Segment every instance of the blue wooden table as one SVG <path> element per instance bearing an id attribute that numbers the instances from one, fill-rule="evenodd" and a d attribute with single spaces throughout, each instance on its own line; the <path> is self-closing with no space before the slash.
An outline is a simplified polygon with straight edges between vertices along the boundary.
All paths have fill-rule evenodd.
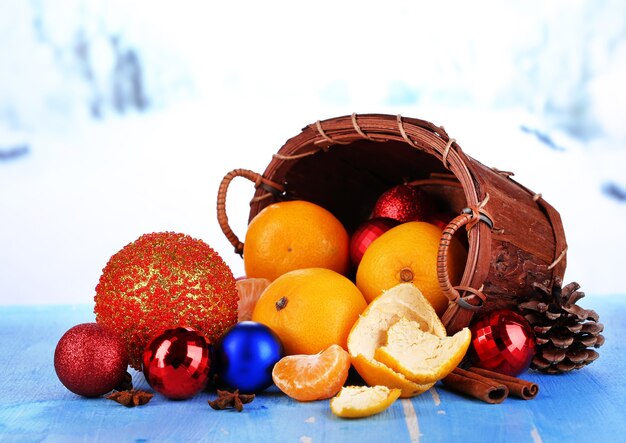
<path id="1" fill-rule="evenodd" d="M 170 401 L 157 394 L 147 406 L 127 408 L 107 399 L 84 399 L 69 392 L 59 382 L 52 367 L 55 345 L 66 330 L 79 323 L 95 321 L 91 306 L 50 306 L 36 307 L 0 306 L 0 442 L 75 442 L 79 441 L 150 442 L 204 441 L 261 442 L 388 441 L 455 442 L 626 442 L 626 387 L 623 379 L 626 366 L 625 335 L 626 297 L 587 297 L 580 302 L 583 307 L 596 309 L 605 325 L 606 344 L 600 349 L 600 359 L 584 369 L 567 375 L 551 376 L 530 372 L 522 376 L 539 384 L 541 393 L 534 400 L 526 401 L 510 398 L 497 405 L 490 405 L 449 392 L 440 384 L 416 398 L 397 401 L 390 409 L 373 417 L 351 420 L 337 418 L 330 413 L 328 401 L 299 403 L 283 395 L 273 387 L 261 394 L 239 414 L 235 410 L 214 411 L 206 402 L 216 396 L 212 393 L 203 393 L 188 401 Z M 141 373 L 133 373 L 135 387 L 149 389 Z"/>

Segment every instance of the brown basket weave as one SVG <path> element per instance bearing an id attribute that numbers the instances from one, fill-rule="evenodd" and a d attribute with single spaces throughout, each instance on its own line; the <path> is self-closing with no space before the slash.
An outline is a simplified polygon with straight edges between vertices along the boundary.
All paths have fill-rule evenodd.
<path id="1" fill-rule="evenodd" d="M 275 154 L 262 175 L 248 170 L 238 169 L 227 174 L 220 184 L 217 201 L 218 221 L 224 233 L 240 255 L 245 247 L 229 227 L 225 204 L 228 186 L 234 177 L 242 176 L 255 183 L 256 190 L 251 205 L 249 221 L 270 203 L 283 200 L 302 199 L 323 206 L 340 219 L 349 232 L 368 218 L 377 198 L 386 190 L 400 183 L 411 183 L 429 187 L 429 192 L 439 193 L 449 204 L 449 209 L 459 213 L 443 231 L 438 255 L 438 276 L 440 284 L 451 303 L 442 318 L 450 334 L 469 324 L 475 312 L 515 306 L 532 295 L 534 282 L 550 287 L 556 277 L 562 279 L 565 270 L 567 245 L 560 216 L 542 197 L 511 179 L 512 173 L 489 168 L 465 154 L 457 143 L 442 128 L 423 120 L 387 115 L 353 115 L 318 122 L 305 127 L 300 134 L 292 138 Z M 469 251 L 465 270 L 460 285 L 452 287 L 448 277 L 446 259 L 450 239 L 463 225 L 468 230 Z"/>

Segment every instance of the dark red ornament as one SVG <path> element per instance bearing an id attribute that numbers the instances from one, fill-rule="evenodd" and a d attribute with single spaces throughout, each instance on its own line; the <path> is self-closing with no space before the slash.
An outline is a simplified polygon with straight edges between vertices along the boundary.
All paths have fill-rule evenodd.
<path id="1" fill-rule="evenodd" d="M 96 397 L 109 392 L 118 386 L 124 379 L 128 365 L 128 355 L 123 340 L 110 330 L 96 323 L 83 323 L 70 328 L 60 339 L 55 349 L 54 360 L 55 371 L 59 379 L 65 387 L 76 394 L 87 397 Z"/>
<path id="2" fill-rule="evenodd" d="M 473 365 L 485 369 L 512 376 L 517 376 L 528 369 L 536 350 L 536 343 L 532 328 L 526 319 L 519 314 L 510 310 L 504 309 L 491 312 L 481 317 L 470 326 L 472 334 L 472 340 L 469 353 Z"/>
<path id="3" fill-rule="evenodd" d="M 208 382 L 211 363 L 209 343 L 203 335 L 194 329 L 181 327 L 173 329 L 168 329 L 151 341 L 146 348 L 143 354 L 143 364 L 142 369 L 147 382 L 154 390 L 171 399 L 180 400 L 190 398 L 205 388 Z"/>
<path id="4" fill-rule="evenodd" d="M 422 221 L 430 214 L 434 211 L 434 205 L 429 196 L 422 190 L 416 187 L 407 185 L 398 185 L 384 192 L 378 199 L 374 207 L 371 218 L 375 218 L 382 217 L 391 218 L 400 222 L 417 221 Z"/>
<path id="5" fill-rule="evenodd" d="M 350 255 L 351 261 L 355 268 L 358 266 L 368 246 L 381 235 L 393 227 L 397 226 L 400 222 L 390 218 L 379 217 L 368 220 L 361 224 L 352 235 L 350 241 Z"/>

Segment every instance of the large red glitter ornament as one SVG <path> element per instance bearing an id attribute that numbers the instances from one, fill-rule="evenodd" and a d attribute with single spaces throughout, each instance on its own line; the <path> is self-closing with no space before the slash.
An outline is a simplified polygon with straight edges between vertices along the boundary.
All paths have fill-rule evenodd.
<path id="1" fill-rule="evenodd" d="M 204 242 L 179 233 L 164 232 L 143 235 L 111 257 L 104 269 L 96 288 L 95 303 L 96 319 L 98 323 L 108 326 L 120 335 L 126 343 L 132 368 L 140 370 L 142 354 L 149 340 L 162 331 L 178 327 L 191 327 L 201 332 L 211 341 L 216 341 L 226 329 L 237 322 L 238 294 L 232 272 L 219 255 Z"/>
<path id="2" fill-rule="evenodd" d="M 181 327 L 165 331 L 150 342 L 143 353 L 142 367 L 146 380 L 154 390 L 171 399 L 180 400 L 190 398 L 206 387 L 209 377 L 211 362 L 209 352 L 209 344 L 203 335 L 191 328 L 185 328 Z"/>
<path id="3" fill-rule="evenodd" d="M 408 185 L 398 185 L 388 190 L 381 195 L 376 202 L 372 213 L 371 218 L 375 218 L 382 217 L 391 218 L 400 222 L 417 221 L 422 221 L 430 214 L 434 212 L 434 204 L 428 195 L 422 190 L 416 187 Z"/>
<path id="4" fill-rule="evenodd" d="M 85 323 L 74 326 L 65 333 L 59 341 L 56 347 L 54 357 L 54 365 L 57 376 L 65 387 L 76 394 L 87 397 L 94 397 L 102 395 L 114 389 L 123 381 L 128 365 L 128 357 L 124 343 L 117 335 L 110 330 L 96 323 Z"/>
<path id="5" fill-rule="evenodd" d="M 358 266 L 366 250 L 372 242 L 385 232 L 401 223 L 396 220 L 389 218 L 384 218 L 380 217 L 378 218 L 370 219 L 360 225 L 353 233 L 350 240 L 350 255 L 351 261 L 355 268 Z"/>
<path id="6" fill-rule="evenodd" d="M 507 375 L 516 376 L 527 370 L 535 353 L 536 344 L 533 329 L 524 317 L 510 310 L 504 309 L 491 312 L 480 318 L 471 325 L 472 339 L 469 351 L 469 355 L 473 365 L 479 367 Z"/>

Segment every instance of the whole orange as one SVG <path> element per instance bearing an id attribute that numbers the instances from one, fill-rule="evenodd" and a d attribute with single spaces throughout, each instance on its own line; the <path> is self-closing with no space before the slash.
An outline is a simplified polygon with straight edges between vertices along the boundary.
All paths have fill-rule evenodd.
<path id="1" fill-rule="evenodd" d="M 448 301 L 439 284 L 437 274 L 437 256 L 442 230 L 436 226 L 425 222 L 407 222 L 388 230 L 374 241 L 366 251 L 357 270 L 356 283 L 366 299 L 368 303 L 385 291 L 400 283 L 410 282 L 417 286 L 434 308 L 438 315 L 442 315 L 448 305 Z M 448 274 L 453 285 L 458 284 L 462 278 L 468 253 L 458 239 L 453 238 L 448 249 Z"/>
<path id="2" fill-rule="evenodd" d="M 247 277 L 260 277 L 272 280 L 287 272 L 297 269 L 316 267 L 328 268 L 342 274 L 348 273 L 349 265 L 349 237 L 341 222 L 329 211 L 315 204 L 305 201 L 288 201 L 270 205 L 257 214 L 249 224 L 244 243 L 244 266 Z"/>
<path id="3" fill-rule="evenodd" d="M 287 354 L 315 354 L 335 344 L 347 349 L 347 337 L 353 325 L 367 305 L 363 296 L 356 286 L 347 278 L 331 270 L 322 268 L 308 268 L 288 272 L 275 280 L 267 287 L 257 302 L 251 319 L 269 326 L 280 338 Z"/>

